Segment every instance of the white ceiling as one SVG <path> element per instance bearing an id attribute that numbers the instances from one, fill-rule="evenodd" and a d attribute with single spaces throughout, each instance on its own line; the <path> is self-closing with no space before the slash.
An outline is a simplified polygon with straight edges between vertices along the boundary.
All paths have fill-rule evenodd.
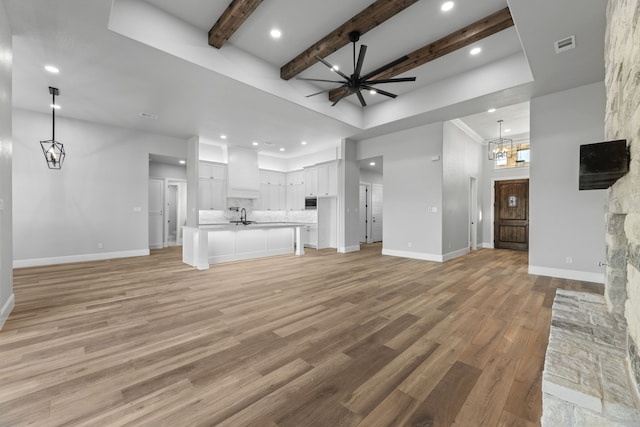
<path id="1" fill-rule="evenodd" d="M 57 115 L 184 137 L 200 135 L 203 140 L 221 143 L 220 134 L 228 134 L 228 144 L 249 146 L 253 140 L 262 143 L 257 149 L 276 156 L 292 157 L 334 146 L 344 137 L 357 139 L 394 130 L 401 126 L 412 126 L 464 116 L 464 122 L 484 139 L 495 138 L 497 116 L 484 113 L 488 107 L 496 107 L 506 124 L 528 133 L 528 98 L 604 79 L 603 53 L 605 0 L 564 0 L 560 6 L 555 0 L 512 0 L 508 1 L 516 26 L 477 43 L 484 51 L 473 58 L 465 48 L 408 72 L 418 78 L 416 82 L 390 85 L 384 88 L 401 96 L 395 100 L 365 94 L 370 105 L 363 110 L 351 100 L 331 108 L 323 94 L 308 100 L 305 96 L 317 88 L 302 82 L 283 82 L 278 79 L 279 67 L 367 6 L 373 0 L 295 0 L 271 0 L 262 3 L 219 52 L 206 45 L 206 33 L 226 7 L 229 1 L 193 0 L 91 0 L 4 0 L 14 36 L 14 106 L 49 114 L 48 86 L 60 87 L 62 108 Z M 364 70 L 370 70 L 423 46 L 508 5 L 504 0 L 457 0 L 454 9 L 446 15 L 439 10 L 440 1 L 421 0 L 360 38 L 368 47 Z M 134 33 L 125 37 L 109 29 L 112 3 L 126 3 L 162 9 L 169 19 L 179 19 L 185 28 L 192 28 L 201 45 L 184 47 L 185 56 L 160 46 L 155 48 Z M 534 81 L 526 76 L 513 76 L 514 86 L 497 90 L 481 71 L 505 62 L 500 60 L 520 54 L 527 59 Z M 215 63 L 227 58 L 264 61 L 265 67 L 239 67 L 216 70 L 194 61 L 191 49 Z M 467 83 L 477 81 L 473 95 L 463 103 L 451 91 L 437 92 L 463 74 Z M 554 54 L 552 41 L 575 33 L 578 48 L 561 55 Z M 326 58 L 348 72 L 351 68 L 352 46 L 347 46 Z M 318 63 L 300 75 L 312 78 L 327 78 L 327 68 Z M 150 18 L 142 24 L 166 33 L 172 27 L 161 25 Z M 62 70 L 57 76 L 46 73 L 42 67 L 51 62 Z M 280 40 L 270 39 L 268 31 L 277 26 L 284 33 Z M 139 117 L 142 112 L 158 115 L 157 121 Z M 512 108 L 501 108 L 514 104 L 523 104 Z M 164 34 L 169 42 L 174 35 Z"/>

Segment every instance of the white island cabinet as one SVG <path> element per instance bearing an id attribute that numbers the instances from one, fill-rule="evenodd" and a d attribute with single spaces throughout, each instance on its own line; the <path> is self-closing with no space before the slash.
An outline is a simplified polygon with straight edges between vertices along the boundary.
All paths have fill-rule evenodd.
<path id="1" fill-rule="evenodd" d="M 201 270 L 208 269 L 210 264 L 241 260 L 294 253 L 294 241 L 296 255 L 304 255 L 304 245 L 302 241 L 301 229 L 305 224 L 289 223 L 254 223 L 249 225 L 237 224 L 222 224 L 202 225 L 198 227 L 184 227 L 183 262 Z"/>

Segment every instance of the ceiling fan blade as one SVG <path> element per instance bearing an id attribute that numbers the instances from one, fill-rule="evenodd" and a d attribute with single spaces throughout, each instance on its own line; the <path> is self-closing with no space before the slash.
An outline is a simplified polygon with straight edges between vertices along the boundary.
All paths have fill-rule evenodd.
<path id="1" fill-rule="evenodd" d="M 359 76 L 362 69 L 363 64 L 365 55 L 366 54 L 367 46 L 365 45 L 361 45 L 357 62 L 357 64 L 354 70 L 354 76 Z"/>
<path id="2" fill-rule="evenodd" d="M 360 91 L 359 89 L 356 93 L 359 100 L 362 106 L 362 107 L 366 107 L 366 105 L 367 105 L 363 96 Z"/>
<path id="3" fill-rule="evenodd" d="M 310 81 L 317 82 L 339 83 L 341 84 L 345 82 L 341 80 L 333 80 L 319 79 L 305 78 L 301 78 L 297 77 L 296 80 Z"/>
<path id="4" fill-rule="evenodd" d="M 401 82 L 412 82 L 416 81 L 416 77 L 407 77 L 405 78 L 395 78 L 387 79 L 369 80 L 362 83 L 371 84 L 394 83 Z"/>
<path id="5" fill-rule="evenodd" d="M 393 67 L 403 62 L 409 58 L 406 55 L 393 61 L 371 72 L 364 76 L 362 76 L 361 80 L 365 81 L 374 76 L 387 70 L 388 69 Z"/>
<path id="6" fill-rule="evenodd" d="M 326 66 L 330 69 L 335 72 L 346 80 L 349 81 L 349 77 L 340 71 L 335 69 L 334 66 L 327 61 L 322 58 L 318 56 L 316 56 L 317 59 Z"/>
<path id="7" fill-rule="evenodd" d="M 329 92 L 337 88 L 329 88 L 331 89 L 324 90 L 308 95 L 305 96 L 306 98 L 321 94 Z M 341 86 L 338 88 L 346 87 L 346 84 Z"/>
<path id="8" fill-rule="evenodd" d="M 367 85 L 363 85 L 362 88 L 369 90 L 372 90 L 379 94 L 387 96 L 392 98 L 396 98 L 398 95 L 392 93 L 376 88 Z"/>

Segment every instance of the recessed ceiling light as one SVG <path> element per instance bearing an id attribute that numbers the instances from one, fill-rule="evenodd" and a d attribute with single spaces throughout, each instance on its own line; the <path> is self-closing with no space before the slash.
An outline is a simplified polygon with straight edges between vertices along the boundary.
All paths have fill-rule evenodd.
<path id="1" fill-rule="evenodd" d="M 370 162 L 369 164 L 370 166 L 374 166 L 377 164 L 374 162 Z"/>
<path id="2" fill-rule="evenodd" d="M 186 164 L 186 161 L 184 160 L 180 160 L 179 163 L 182 164 Z"/>
<path id="3" fill-rule="evenodd" d="M 511 132 L 511 129 L 505 129 L 504 132 L 507 133 Z"/>
<path id="4" fill-rule="evenodd" d="M 255 141 L 253 142 L 252 143 L 253 146 L 258 146 L 259 144 L 259 143 Z"/>
<path id="5" fill-rule="evenodd" d="M 490 108 L 490 109 L 486 111 L 489 113 L 494 113 L 496 110 L 496 108 Z"/>
<path id="6" fill-rule="evenodd" d="M 220 137 L 221 139 L 225 140 L 227 139 L 227 135 L 221 134 Z"/>
<path id="7" fill-rule="evenodd" d="M 447 1 L 441 5 L 441 10 L 446 12 L 452 9 L 454 5 L 454 2 L 452 1 Z"/>
<path id="8" fill-rule="evenodd" d="M 59 73 L 59 69 L 56 67 L 52 65 L 47 65 L 43 68 L 45 68 L 45 70 L 49 72 L 54 74 L 58 74 Z"/>
<path id="9" fill-rule="evenodd" d="M 476 47 L 472 49 L 471 49 L 470 53 L 471 55 L 475 55 L 479 54 L 482 50 L 480 47 Z"/>
<path id="10" fill-rule="evenodd" d="M 307 142 L 306 141 L 302 141 L 301 144 L 302 145 L 307 145 Z"/>
<path id="11" fill-rule="evenodd" d="M 284 150 L 285 152 L 285 148 L 280 148 L 279 151 L 283 152 Z"/>
<path id="12" fill-rule="evenodd" d="M 50 104 L 50 108 L 56 109 L 60 109 L 61 108 L 60 105 L 54 104 Z"/>
<path id="13" fill-rule="evenodd" d="M 278 29 L 272 29 L 270 32 L 271 37 L 275 39 L 279 39 L 280 38 L 282 34 L 280 30 Z"/>
<path id="14" fill-rule="evenodd" d="M 378 92 L 374 89 L 372 89 L 368 92 L 372 95 L 378 94 L 376 93 Z"/>

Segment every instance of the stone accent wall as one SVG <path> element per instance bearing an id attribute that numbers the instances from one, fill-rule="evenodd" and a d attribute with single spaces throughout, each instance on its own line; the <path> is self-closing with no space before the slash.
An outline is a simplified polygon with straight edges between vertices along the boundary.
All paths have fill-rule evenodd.
<path id="1" fill-rule="evenodd" d="M 613 185 L 609 192 L 607 222 L 607 251 L 608 265 L 606 277 L 605 293 L 610 312 L 623 313 L 628 325 L 627 335 L 627 349 L 637 386 L 640 382 L 640 357 L 637 352 L 640 347 L 640 42 L 640 0 L 609 0 L 607 7 L 607 26 L 605 44 L 605 59 L 607 100 L 605 122 L 606 140 L 625 139 L 629 142 L 631 157 L 630 172 Z"/>

